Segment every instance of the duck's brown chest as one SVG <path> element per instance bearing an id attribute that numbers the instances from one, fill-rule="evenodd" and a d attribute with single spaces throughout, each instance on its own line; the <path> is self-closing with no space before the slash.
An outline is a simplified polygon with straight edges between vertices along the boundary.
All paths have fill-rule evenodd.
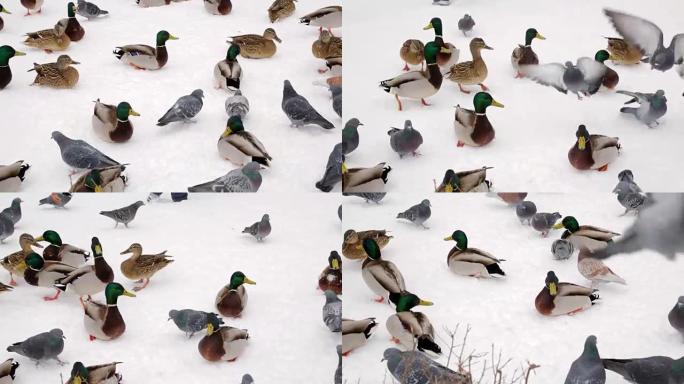
<path id="1" fill-rule="evenodd" d="M 1 67 L 0 68 L 0 89 L 4 89 L 10 82 L 12 79 L 12 74 L 8 64 L 7 66 Z"/>
<path id="2" fill-rule="evenodd" d="M 476 143 L 480 145 L 485 145 L 491 142 L 495 137 L 495 132 L 493 128 L 486 115 L 477 115 L 475 120 L 475 124 L 473 132 L 471 136 L 472 140 Z"/>
<path id="3" fill-rule="evenodd" d="M 219 361 L 225 355 L 225 351 L 223 345 L 223 340 L 221 336 L 220 332 L 217 331 L 211 335 L 208 335 L 203 338 L 198 345 L 198 349 L 200 353 L 206 360 L 211 361 Z"/>
<path id="4" fill-rule="evenodd" d="M 568 157 L 569 161 L 573 167 L 579 170 L 586 170 L 590 169 L 594 162 L 591 156 L 591 151 L 589 145 L 583 150 L 579 149 L 577 143 L 569 150 Z"/>
<path id="5" fill-rule="evenodd" d="M 109 307 L 102 328 L 103 333 L 113 339 L 120 337 L 125 331 L 126 327 L 125 323 L 117 307 Z"/>
<path id="6" fill-rule="evenodd" d="M 114 130 L 109 133 L 110 139 L 114 142 L 120 143 L 128 141 L 132 137 L 133 131 L 132 124 L 128 121 L 118 121 L 118 119 Z"/>
<path id="7" fill-rule="evenodd" d="M 85 31 L 75 17 L 70 17 L 68 21 L 67 26 L 65 32 L 72 42 L 76 42 L 80 41 L 85 35 Z"/>

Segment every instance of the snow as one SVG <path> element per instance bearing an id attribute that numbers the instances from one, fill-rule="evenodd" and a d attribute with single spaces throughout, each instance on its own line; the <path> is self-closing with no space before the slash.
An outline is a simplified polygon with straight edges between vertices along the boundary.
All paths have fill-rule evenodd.
<path id="1" fill-rule="evenodd" d="M 316 191 L 314 184 L 322 175 L 328 155 L 339 139 L 339 129 L 327 132 L 318 127 L 290 128 L 290 123 L 280 107 L 284 79 L 289 79 L 297 91 L 308 99 L 317 110 L 338 127 L 342 120 L 334 113 L 328 89 L 311 83 L 329 76 L 318 74 L 317 69 L 324 67 L 324 62 L 313 57 L 310 46 L 318 37 L 318 28 L 300 24 L 298 18 L 330 3 L 323 0 L 299 1 L 294 15 L 271 25 L 266 12 L 272 0 L 236 1 L 229 16 L 209 15 L 200 0 L 187 1 L 154 8 L 140 8 L 133 0 L 95 2 L 110 12 L 110 16 L 91 21 L 76 16 L 86 32 L 84 39 L 72 44 L 65 53 L 83 64 L 76 66 L 80 73 L 80 81 L 74 90 L 58 90 L 29 86 L 33 80 L 32 63 L 54 62 L 60 53 L 49 54 L 23 45 L 23 34 L 52 26 L 66 15 L 66 1 L 47 1 L 41 14 L 24 18 L 21 5 L 3 3 L 13 14 L 3 14 L 5 28 L 0 34 L 0 45 L 8 44 L 28 54 L 9 60 L 14 79 L 0 94 L 0 103 L 3 107 L 3 128 L 0 134 L 0 164 L 8 164 L 22 158 L 32 165 L 22 191 L 68 190 L 68 167 L 60 158 L 58 147 L 50 137 L 51 131 L 60 130 L 69 137 L 85 140 L 119 162 L 131 164 L 126 171 L 131 179 L 127 191 L 180 190 L 221 176 L 237 167 L 219 156 L 215 145 L 227 122 L 224 104 L 229 92 L 213 89 L 213 69 L 215 64 L 226 57 L 228 36 L 251 33 L 262 34 L 265 28 L 272 26 L 283 41 L 273 58 L 258 60 L 239 58 L 243 71 L 242 93 L 250 100 L 251 110 L 245 121 L 245 128 L 259 138 L 274 159 L 272 168 L 263 172 L 262 191 L 290 190 L 303 192 Z M 91 126 L 94 99 L 110 104 L 128 101 L 141 116 L 129 118 L 135 128 L 132 140 L 121 144 L 104 142 L 97 137 Z M 167 42 L 170 60 L 160 71 L 138 71 L 118 61 L 112 53 L 116 46 L 131 44 L 154 45 L 156 33 L 163 28 L 181 39 Z M 197 117 L 197 124 L 174 124 L 164 127 L 156 127 L 156 122 L 179 97 L 188 94 L 199 87 L 205 91 L 204 108 Z"/>
<path id="2" fill-rule="evenodd" d="M 525 79 L 515 79 L 510 57 L 512 49 L 523 42 L 526 29 L 534 26 L 547 40 L 534 40 L 533 47 L 542 63 L 573 61 L 582 56 L 594 57 L 595 52 L 606 47 L 604 36 L 618 36 L 602 12 L 604 6 L 640 15 L 654 22 L 663 29 L 666 43 L 681 29 L 682 2 L 674 0 L 660 1 L 657 6 L 638 0 L 581 1 L 561 5 L 544 0 L 504 1 L 459 0 L 447 7 L 433 6 L 429 0 L 406 2 L 380 0 L 370 2 L 352 1 L 345 4 L 345 71 L 352 79 L 346 86 L 346 117 L 357 117 L 366 125 L 359 129 L 361 139 L 359 148 L 347 157 L 348 166 L 370 166 L 386 160 L 393 167 L 387 186 L 389 192 L 432 191 L 432 178 L 440 180 L 447 169 L 464 170 L 479 168 L 485 165 L 494 167 L 488 174 L 498 191 L 526 190 L 543 192 L 552 191 L 576 192 L 583 191 L 609 192 L 614 187 L 617 172 L 630 168 L 645 191 L 681 191 L 684 181 L 664 178 L 667 169 L 680 162 L 679 147 L 674 144 L 684 141 L 683 120 L 682 81 L 673 69 L 667 72 L 651 71 L 647 65 L 629 67 L 607 64 L 621 75 L 617 89 L 647 92 L 663 89 L 668 99 L 668 111 L 657 128 L 652 129 L 618 112 L 628 97 L 603 91 L 583 101 Z M 444 39 L 460 49 L 460 61 L 471 60 L 468 44 L 473 37 L 482 37 L 494 50 L 481 53 L 490 71 L 485 82 L 494 98 L 505 105 L 505 109 L 489 108 L 487 114 L 496 131 L 496 139 L 484 148 L 457 148 L 453 125 L 455 104 L 472 109 L 472 97 L 479 87 L 468 87 L 474 92 L 469 95 L 462 94 L 455 83 L 445 79 L 439 92 L 427 100 L 432 106 L 424 107 L 417 100 L 403 99 L 404 111 L 399 113 L 394 97 L 378 87 L 380 81 L 399 75 L 404 64 L 399 57 L 399 50 L 406 39 L 434 40 L 434 30 L 421 30 L 434 17 L 441 17 L 444 27 Z M 605 173 L 576 171 L 567 161 L 567 152 L 575 142 L 575 132 L 579 124 L 585 124 L 590 133 L 619 137 L 623 147 L 622 154 Z M 422 133 L 425 142 L 419 149 L 421 157 L 400 159 L 390 148 L 387 132 L 391 126 L 402 127 L 405 119 L 411 119 L 414 127 Z M 466 13 L 471 14 L 477 24 L 467 38 L 457 29 L 457 22 Z"/>
<path id="3" fill-rule="evenodd" d="M 452 329 L 460 323 L 462 332 L 468 323 L 472 326 L 469 347 L 482 352 L 490 352 L 492 342 L 514 361 L 509 366 L 514 368 L 529 361 L 541 365 L 532 376 L 530 383 L 562 383 L 572 361 L 581 354 L 585 338 L 591 334 L 597 335 L 600 355 L 606 358 L 627 358 L 663 355 L 677 358 L 681 356 L 682 337 L 668 324 L 667 315 L 681 293 L 674 282 L 679 281 L 683 261 L 679 259 L 673 262 L 651 251 L 611 257 L 604 262 L 616 273 L 626 279 L 628 285 L 603 285 L 599 287 L 600 300 L 591 309 L 573 316 L 546 317 L 539 314 L 534 307 L 535 297 L 543 287 L 547 271 L 554 270 L 561 281 L 589 285 L 576 268 L 577 253 L 567 261 L 553 260 L 550 244 L 563 233 L 555 230 L 546 239 L 529 227 L 520 224 L 513 208 L 498 199 L 483 194 L 451 196 L 440 194 L 430 196 L 432 216 L 425 224 L 428 230 L 395 218 L 398 213 L 429 196 L 407 194 L 402 196 L 388 195 L 380 205 L 368 204 L 359 199 L 344 198 L 344 230 L 387 229 L 394 237 L 382 252 L 383 258 L 393 261 L 405 276 L 407 289 L 423 299 L 433 301 L 435 306 L 414 308 L 429 317 L 435 329 L 437 342 L 444 353 L 437 361 L 446 363 L 449 344 L 444 327 Z M 377 383 L 392 382 L 385 375 L 385 363 L 380 362 L 384 349 L 394 346 L 384 323 L 394 311 L 390 305 L 373 302 L 374 295 L 361 279 L 361 262 L 343 261 L 344 283 L 344 317 L 353 319 L 375 317 L 379 325 L 367 344 L 343 359 L 345 377 L 348 383 Z M 634 216 L 619 216 L 624 212 L 613 195 L 602 193 L 581 194 L 529 194 L 528 200 L 535 202 L 539 211 L 554 212 L 575 216 L 581 224 L 593 225 L 620 232 L 633 222 Z M 457 275 L 449 271 L 446 262 L 448 253 L 455 243 L 442 240 L 458 228 L 468 234 L 469 246 L 481 249 L 506 260 L 500 265 L 507 275 L 503 278 L 479 279 Z M 624 383 L 619 376 L 608 371 L 608 384 Z"/>
<path id="4" fill-rule="evenodd" d="M 340 335 L 330 333 L 321 319 L 321 309 L 325 301 L 323 294 L 316 289 L 319 274 L 327 264 L 328 253 L 339 246 L 340 223 L 336 214 L 339 201 L 332 196 L 317 194 L 314 200 L 307 194 L 294 194 L 285 202 L 278 203 L 264 195 L 221 196 L 199 193 L 180 203 L 171 203 L 168 199 L 143 206 L 129 228 L 115 228 L 111 220 L 97 214 L 100 210 L 117 208 L 147 196 L 140 193 L 106 195 L 77 195 L 64 210 L 38 206 L 39 194 L 22 194 L 24 214 L 13 236 L 0 246 L 2 257 L 18 249 L 18 236 L 25 232 L 37 235 L 48 229 L 57 230 L 65 242 L 88 249 L 93 235 L 100 239 L 106 259 L 115 272 L 115 280 L 130 290 L 135 285 L 120 274 L 119 265 L 126 257 L 118 254 L 134 242 L 142 243 L 144 252 L 159 252 L 166 249 L 176 261 L 152 277 L 150 286 L 138 293 L 136 298 L 120 297 L 119 307 L 127 325 L 126 332 L 115 341 L 90 341 L 83 325 L 83 313 L 77 297 L 67 291 L 57 302 L 43 302 L 42 297 L 55 291 L 29 286 L 21 280 L 13 292 L 0 293 L 0 361 L 13 356 L 21 365 L 17 372 L 17 383 L 58 383 L 60 372 L 67 377 L 74 362 L 81 361 L 87 365 L 116 361 L 125 362 L 118 367 L 126 383 L 152 382 L 159 383 L 213 382 L 239 383 L 243 374 L 252 373 L 256 383 L 294 382 L 299 381 L 315 383 L 331 382 L 338 360 L 335 350 Z M 239 269 L 258 284 L 248 286 L 249 302 L 240 319 L 223 318 L 227 325 L 248 329 L 251 338 L 242 356 L 232 363 L 205 361 L 196 350 L 202 336 L 198 334 L 189 340 L 172 322 L 167 322 L 169 310 L 187 308 L 216 312 L 214 304 L 215 295 L 228 281 L 231 274 Z M 71 364 L 61 367 L 55 362 L 46 362 L 37 367 L 26 358 L 4 351 L 7 345 L 56 327 L 63 329 L 66 337 L 66 347 L 60 357 Z M 260 218 L 265 211 L 270 214 L 273 232 L 262 244 L 240 231 Z M 8 206 L 13 196 L 0 196 L 0 207 Z M 9 275 L 2 269 L 0 280 L 7 284 Z M 103 300 L 103 293 L 95 298 Z"/>

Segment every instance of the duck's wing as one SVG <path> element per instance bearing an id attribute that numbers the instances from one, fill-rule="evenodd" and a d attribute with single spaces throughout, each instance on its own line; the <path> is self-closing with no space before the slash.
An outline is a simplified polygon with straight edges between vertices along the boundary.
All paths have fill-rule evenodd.
<path id="1" fill-rule="evenodd" d="M 398 87 L 406 83 L 418 80 L 422 80 L 426 79 L 425 74 L 421 71 L 412 71 L 405 73 L 401 74 L 393 78 L 382 81 L 381 85 L 385 87 Z"/>
<path id="2" fill-rule="evenodd" d="M 460 124 L 466 127 L 475 127 L 476 115 L 473 110 L 462 108 L 458 105 L 455 112 L 455 120 Z"/>
<path id="3" fill-rule="evenodd" d="M 608 147 L 615 147 L 615 146 L 619 147 L 619 139 L 616 137 L 611 137 L 600 135 L 590 135 L 590 140 L 593 150 L 599 150 Z"/>
<path id="4" fill-rule="evenodd" d="M 557 296 L 588 296 L 593 294 L 595 290 L 590 288 L 570 283 L 563 282 L 558 284 L 558 292 Z"/>
<path id="5" fill-rule="evenodd" d="M 405 289 L 405 284 L 403 276 L 394 263 L 382 260 L 384 262 L 374 263 L 368 267 L 368 270 L 374 278 L 383 288 L 389 292 L 393 292 L 400 291 Z"/>
<path id="6" fill-rule="evenodd" d="M 657 25 L 640 17 L 609 9 L 605 9 L 604 12 L 611 22 L 618 33 L 623 36 L 626 41 L 642 50 L 646 55 L 651 56 L 659 47 L 663 47 L 663 32 Z"/>
<path id="7" fill-rule="evenodd" d="M 98 322 L 105 318 L 107 307 L 106 305 L 96 301 L 90 300 L 84 301 L 84 307 L 85 315 L 92 319 L 93 321 Z"/>
<path id="8" fill-rule="evenodd" d="M 681 33 L 674 36 L 670 45 L 670 49 L 674 50 L 675 59 L 675 64 L 684 64 L 684 33 Z"/>
<path id="9" fill-rule="evenodd" d="M 156 56 L 156 50 L 152 47 L 147 45 L 139 44 L 135 44 L 133 45 L 127 45 L 119 47 L 118 48 L 132 56 L 138 56 L 142 55 L 151 56 Z"/>

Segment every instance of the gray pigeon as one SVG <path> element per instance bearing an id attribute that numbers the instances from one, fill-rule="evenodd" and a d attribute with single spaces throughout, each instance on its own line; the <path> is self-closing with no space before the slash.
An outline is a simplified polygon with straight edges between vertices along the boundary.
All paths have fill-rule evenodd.
<path id="1" fill-rule="evenodd" d="M 366 203 L 373 202 L 379 204 L 381 200 L 383 200 L 387 193 L 385 192 L 346 192 L 342 194 L 345 196 L 354 196 L 359 197 L 364 199 Z"/>
<path id="2" fill-rule="evenodd" d="M 525 73 L 525 75 L 540 84 L 553 87 L 560 92 L 565 94 L 569 91 L 576 94 L 579 100 L 582 95 L 588 95 L 599 88 L 607 67 L 593 58 L 585 57 L 578 59 L 576 65 L 569 61 L 565 62 L 565 65 L 558 63 L 553 63 L 538 65 L 520 65 L 521 73 Z"/>
<path id="3" fill-rule="evenodd" d="M 157 126 L 164 126 L 170 123 L 181 121 L 185 123 L 192 122 L 192 118 L 196 116 L 201 110 L 203 106 L 202 98 L 204 97 L 203 91 L 200 89 L 196 89 L 191 94 L 180 97 L 176 102 L 158 121 Z"/>
<path id="4" fill-rule="evenodd" d="M 358 126 L 364 126 L 357 118 L 353 118 L 348 120 L 344 127 L 342 131 L 342 137 L 343 149 L 344 155 L 347 155 L 354 151 L 359 145 L 359 141 Z"/>
<path id="5" fill-rule="evenodd" d="M 65 364 L 57 357 L 64 350 L 64 340 L 65 338 L 61 329 L 52 329 L 51 331 L 39 334 L 31 337 L 21 342 L 15 343 L 7 347 L 7 351 L 16 353 L 36 361 L 37 364 L 43 360 L 53 359 L 58 361 L 61 365 Z"/>
<path id="6" fill-rule="evenodd" d="M 430 218 L 431 214 L 431 205 L 428 199 L 424 199 L 418 204 L 411 207 L 405 211 L 397 215 L 397 218 L 406 219 L 417 225 L 419 225 L 426 229 L 429 229 L 423 223 Z"/>
<path id="7" fill-rule="evenodd" d="M 387 361 L 387 368 L 394 378 L 401 384 L 470 384 L 472 379 L 468 376 L 454 371 L 444 366 L 433 360 L 424 353 L 419 351 L 405 351 L 403 352 L 396 348 L 389 348 L 384 351 L 382 361 Z"/>
<path id="8" fill-rule="evenodd" d="M 228 97 L 225 102 L 225 108 L 226 112 L 229 117 L 238 116 L 243 120 L 249 111 L 250 107 L 248 99 L 244 96 L 243 96 L 241 91 L 237 90 L 233 95 Z"/>
<path id="9" fill-rule="evenodd" d="M 137 212 L 140 207 L 144 205 L 143 201 L 138 201 L 125 207 L 109 211 L 101 211 L 100 214 L 107 217 L 112 218 L 115 222 L 115 228 L 121 223 L 128 227 L 128 224 L 134 220 L 136 216 Z"/>
<path id="10" fill-rule="evenodd" d="M 328 159 L 323 177 L 315 185 L 318 189 L 324 192 L 330 192 L 337 183 L 341 182 L 342 178 L 342 164 L 344 159 L 343 152 L 343 143 L 337 143 L 334 147 L 328 158 Z"/>
<path id="11" fill-rule="evenodd" d="M 465 14 L 458 22 L 458 29 L 462 31 L 465 37 L 466 35 L 467 37 L 467 32 L 470 32 L 473 28 L 475 24 L 474 20 L 472 18 L 469 14 Z"/>
<path id="12" fill-rule="evenodd" d="M 341 332 L 342 316 L 342 302 L 332 290 L 326 290 L 325 292 L 326 302 L 322 308 L 322 318 L 324 322 L 331 332 Z"/>
<path id="13" fill-rule="evenodd" d="M 528 225 L 531 224 L 531 220 L 533 216 L 537 213 L 537 209 L 535 204 L 530 201 L 523 201 L 516 206 L 516 214 L 521 223 L 523 225 L 526 221 Z"/>
<path id="14" fill-rule="evenodd" d="M 533 228 L 541 233 L 543 237 L 546 237 L 553 226 L 562 216 L 559 212 L 549 213 L 544 212 L 540 213 L 535 213 L 530 222 L 530 223 Z"/>
<path id="15" fill-rule="evenodd" d="M 619 182 L 617 186 L 614 188 L 613 193 L 616 193 L 618 202 L 625 208 L 625 212 L 621 215 L 625 215 L 631 212 L 637 213 L 645 203 L 647 199 L 646 195 L 638 192 L 631 192 L 631 186 L 635 185 L 628 182 Z"/>
<path id="16" fill-rule="evenodd" d="M 52 193 L 47 197 L 39 200 L 39 205 L 51 205 L 55 207 L 62 208 L 68 203 L 69 203 L 72 198 L 72 194 L 67 192 L 61 193 Z"/>
<path id="17" fill-rule="evenodd" d="M 564 260 L 569 259 L 574 252 L 574 245 L 570 241 L 563 239 L 556 239 L 552 244 L 551 251 L 553 255 L 556 260 Z"/>
<path id="18" fill-rule="evenodd" d="M 680 296 L 677 302 L 668 315 L 668 319 L 671 326 L 678 331 L 684 336 L 684 296 Z"/>
<path id="19" fill-rule="evenodd" d="M 242 376 L 241 384 L 252 384 L 255 382 L 250 374 L 246 374 Z"/>
<path id="20" fill-rule="evenodd" d="M 17 224 L 22 217 L 21 204 L 23 200 L 19 198 L 14 198 L 11 203 L 9 207 L 4 209 L 0 214 L 3 214 L 11 220 L 13 224 Z"/>
<path id="21" fill-rule="evenodd" d="M 16 371 L 20 364 L 18 362 L 14 362 L 14 358 L 10 358 L 0 364 L 0 383 L 9 384 L 13 383 L 16 378 Z"/>
<path id="22" fill-rule="evenodd" d="M 109 15 L 108 11 L 100 9 L 97 5 L 84 0 L 78 0 L 77 9 L 77 13 L 82 16 L 87 18 L 88 20 L 96 18 L 99 16 Z"/>
<path id="23" fill-rule="evenodd" d="M 3 243 L 5 239 L 9 238 L 14 232 L 14 224 L 11 218 L 7 215 L 3 213 L 0 213 L 0 243 Z"/>
<path id="24" fill-rule="evenodd" d="M 262 177 L 259 172 L 262 168 L 259 163 L 252 161 L 241 168 L 232 170 L 225 175 L 211 181 L 187 188 L 189 192 L 257 192 L 262 183 Z"/>
<path id="25" fill-rule="evenodd" d="M 651 356 L 653 357 L 629 359 L 601 359 L 605 368 L 618 374 L 628 381 L 637 384 L 679 384 L 684 383 L 684 357 L 677 360 L 664 356 Z"/>
<path id="26" fill-rule="evenodd" d="M 120 163 L 107 156 L 83 140 L 74 140 L 64 135 L 58 131 L 54 131 L 51 136 L 56 142 L 60 148 L 61 156 L 64 162 L 71 167 L 77 169 L 88 169 L 88 170 L 104 168 L 120 165 Z"/>
<path id="27" fill-rule="evenodd" d="M 215 313 L 199 311 L 190 309 L 183 309 L 181 310 L 173 310 L 169 311 L 169 320 L 173 320 L 176 326 L 190 338 L 197 332 L 199 332 L 206 328 L 209 323 L 218 324 L 224 324 L 223 320 Z"/>
<path id="28" fill-rule="evenodd" d="M 329 88 L 332 95 L 332 101 L 333 109 L 339 117 L 342 117 L 342 87 L 336 86 L 332 86 Z"/>
<path id="29" fill-rule="evenodd" d="M 292 126 L 299 127 L 310 124 L 317 125 L 325 129 L 333 129 L 334 125 L 318 113 L 305 98 L 297 93 L 292 86 L 289 80 L 284 80 L 283 96 L 281 105 L 282 109 L 289 119 L 290 119 Z"/>
<path id="30" fill-rule="evenodd" d="M 416 151 L 423 142 L 423 138 L 419 131 L 414 129 L 410 120 L 406 120 L 404 124 L 404 129 L 395 128 L 393 127 L 387 132 L 390 137 L 390 143 L 391 147 L 399 156 L 401 158 L 406 155 L 411 154 L 414 156 L 418 155 Z"/>
<path id="31" fill-rule="evenodd" d="M 642 193 L 641 189 L 634 181 L 634 176 L 631 170 L 625 169 L 618 174 L 618 183 L 625 183 L 621 187 L 621 189 L 625 189 L 629 192 L 634 193 Z M 613 191 L 613 193 L 617 193 L 617 186 Z"/>
<path id="32" fill-rule="evenodd" d="M 264 214 L 261 220 L 255 223 L 250 226 L 243 229 L 242 233 L 247 233 L 255 237 L 259 241 L 261 241 L 268 236 L 271 232 L 270 218 L 268 214 Z"/>
<path id="33" fill-rule="evenodd" d="M 342 384 L 342 345 L 337 345 L 336 349 L 338 357 L 338 365 L 335 372 L 334 379 L 334 384 Z"/>
<path id="34" fill-rule="evenodd" d="M 666 114 L 667 110 L 667 100 L 663 90 L 658 90 L 654 93 L 643 93 L 618 90 L 617 93 L 633 97 L 624 104 L 628 104 L 636 102 L 640 104 L 638 108 L 622 107 L 620 112 L 634 115 L 637 119 L 651 128 L 659 124 L 656 119 L 658 119 Z M 681 43 L 684 45 L 684 38 Z"/>
<path id="35" fill-rule="evenodd" d="M 586 339 L 583 352 L 572 364 L 565 380 L 564 384 L 605 384 L 606 380 L 606 374 L 596 344 L 597 338 L 593 335 L 589 335 Z"/>

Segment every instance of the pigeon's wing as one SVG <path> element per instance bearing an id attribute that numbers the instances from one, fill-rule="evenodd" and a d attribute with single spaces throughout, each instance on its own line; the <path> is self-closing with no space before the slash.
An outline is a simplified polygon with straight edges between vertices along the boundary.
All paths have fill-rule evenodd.
<path id="1" fill-rule="evenodd" d="M 559 63 L 550 63 L 548 64 L 523 66 L 528 77 L 540 84 L 553 87 L 561 92 L 566 93 L 567 89 L 563 81 L 563 77 L 566 67 Z"/>
<path id="2" fill-rule="evenodd" d="M 684 64 L 684 33 L 678 34 L 673 37 L 670 47 L 674 50 L 675 60 L 675 64 Z"/>
<path id="3" fill-rule="evenodd" d="M 78 163 L 79 167 L 91 169 L 111 165 L 117 165 L 119 163 L 104 154 L 83 140 L 74 140 L 64 148 L 63 155 L 64 158 L 70 159 L 71 162 Z"/>
<path id="4" fill-rule="evenodd" d="M 603 64 L 591 58 L 583 57 L 578 59 L 577 66 L 580 70 L 584 76 L 585 82 L 589 84 L 593 84 L 600 83 L 606 71 L 606 66 Z"/>
<path id="5" fill-rule="evenodd" d="M 187 95 L 180 98 L 178 104 L 185 118 L 189 118 L 193 117 L 199 113 L 202 108 L 203 104 L 202 100 L 196 97 L 191 95 Z"/>
<path id="6" fill-rule="evenodd" d="M 656 25 L 649 21 L 636 16 L 609 9 L 603 11 L 610 20 L 618 33 L 623 36 L 625 40 L 641 49 L 643 53 L 650 56 L 655 52 L 657 48 L 663 46 L 663 34 L 660 28 Z"/>
<path id="7" fill-rule="evenodd" d="M 245 176 L 239 169 L 230 172 L 225 178 L 223 178 L 215 185 L 214 190 L 218 192 L 251 192 L 253 188 L 251 183 L 247 176 Z"/>

